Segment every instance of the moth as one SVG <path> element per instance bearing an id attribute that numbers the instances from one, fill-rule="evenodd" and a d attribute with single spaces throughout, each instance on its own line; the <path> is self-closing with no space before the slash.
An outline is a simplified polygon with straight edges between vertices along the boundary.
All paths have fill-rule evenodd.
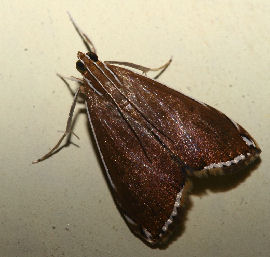
<path id="1" fill-rule="evenodd" d="M 78 27 L 71 18 L 72 23 L 88 48 L 88 53 L 78 52 L 77 70 L 83 75 L 81 79 L 74 78 L 80 85 L 76 92 L 67 123 L 66 131 L 52 150 L 34 163 L 44 160 L 54 153 L 64 139 L 71 131 L 72 116 L 79 94 L 83 96 L 89 120 L 99 153 L 102 160 L 115 201 L 122 215 L 132 232 L 151 245 L 161 243 L 183 204 L 183 196 L 187 190 L 186 183 L 189 175 L 209 173 L 221 168 L 225 174 L 228 170 L 244 163 L 248 163 L 257 158 L 261 151 L 256 142 L 245 129 L 222 113 L 210 106 L 195 100 L 154 80 L 118 65 L 123 65 L 147 72 L 148 68 L 126 62 L 103 62 L 99 60 L 92 42 Z M 160 69 L 162 70 L 167 67 L 168 63 Z"/>

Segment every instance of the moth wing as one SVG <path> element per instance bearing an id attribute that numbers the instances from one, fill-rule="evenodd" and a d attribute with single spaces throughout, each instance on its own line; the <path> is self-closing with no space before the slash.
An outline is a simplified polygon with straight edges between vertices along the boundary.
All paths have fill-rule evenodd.
<path id="1" fill-rule="evenodd" d="M 121 91 L 144 117 L 147 117 L 148 121 L 155 130 L 161 141 L 192 171 L 208 170 L 214 168 L 228 167 L 244 160 L 248 162 L 259 154 L 260 150 L 254 139 L 249 134 L 249 133 L 238 124 L 230 119 L 224 114 L 210 106 L 195 100 L 156 81 L 118 66 L 108 65 L 108 67 L 120 83 L 118 83 Z"/>
<path id="2" fill-rule="evenodd" d="M 167 230 L 177 212 L 177 208 L 181 206 L 185 185 L 187 171 L 202 171 L 225 166 L 232 166 L 244 160 L 248 161 L 260 154 L 260 149 L 250 135 L 239 125 L 217 110 L 182 94 L 158 82 L 123 68 L 99 62 L 88 64 L 95 69 L 95 76 L 91 75 L 84 88 L 89 119 L 114 196 L 119 208 L 132 231 L 150 243 L 158 243 Z M 91 87 L 86 87 L 89 82 Z"/>
<path id="3" fill-rule="evenodd" d="M 143 126 L 140 121 L 132 118 L 128 113 L 120 112 L 114 102 L 110 99 L 91 92 L 89 95 L 90 100 L 86 102 L 89 119 L 92 129 L 107 175 L 116 202 L 122 214 L 130 228 L 134 233 L 148 242 L 154 244 L 158 242 L 167 230 L 173 219 L 177 214 L 177 209 L 181 204 L 186 176 L 185 169 L 177 158 L 174 157 L 155 137 L 150 130 Z"/>

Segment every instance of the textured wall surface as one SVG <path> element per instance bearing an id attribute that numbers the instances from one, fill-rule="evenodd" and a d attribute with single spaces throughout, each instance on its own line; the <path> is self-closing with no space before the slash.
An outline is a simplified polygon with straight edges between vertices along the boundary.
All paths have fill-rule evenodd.
<path id="1" fill-rule="evenodd" d="M 124 256 L 183 256 L 187 257 L 270 256 L 270 216 L 270 136 L 270 0 L 253 1 L 249 0 L 219 0 L 147 1 L 138 0 L 126 1 L 31 1 L 10 1 L 0 0 L 1 32 L 0 85 L 1 89 L 0 126 L 0 256 L 10 257 L 19 256 Z M 116 208 L 105 180 L 89 134 L 86 115 L 83 111 L 77 116 L 74 131 L 81 139 L 72 138 L 73 145 L 65 148 L 48 160 L 34 166 L 30 162 L 45 153 L 61 135 L 58 131 L 64 129 L 72 98 L 65 85 L 56 77 L 56 72 L 66 75 L 80 76 L 75 67 L 77 50 L 84 51 L 84 47 L 69 21 L 66 11 L 70 12 L 81 28 L 89 35 L 96 45 L 100 59 L 109 60 L 128 61 L 152 67 L 160 66 L 173 55 L 173 62 L 159 80 L 167 85 L 217 108 L 246 128 L 262 148 L 261 161 L 257 167 L 241 175 L 194 180 L 194 187 L 182 227 L 166 249 L 150 249 L 131 233 Z M 78 105 L 78 111 L 85 106 Z"/>

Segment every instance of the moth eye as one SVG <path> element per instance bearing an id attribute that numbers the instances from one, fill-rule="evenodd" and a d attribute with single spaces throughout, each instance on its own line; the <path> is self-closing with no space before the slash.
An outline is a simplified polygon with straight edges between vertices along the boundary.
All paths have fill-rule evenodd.
<path id="1" fill-rule="evenodd" d="M 85 54 L 88 56 L 89 56 L 92 61 L 97 62 L 98 60 L 98 56 L 93 52 L 89 52 Z"/>
<path id="2" fill-rule="evenodd" d="M 76 68 L 79 72 L 83 72 L 86 71 L 86 68 L 84 64 L 79 60 L 76 62 Z"/>

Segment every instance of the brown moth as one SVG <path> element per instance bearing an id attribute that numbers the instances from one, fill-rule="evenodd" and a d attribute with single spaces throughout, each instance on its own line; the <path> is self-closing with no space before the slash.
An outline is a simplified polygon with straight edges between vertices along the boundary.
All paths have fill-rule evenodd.
<path id="1" fill-rule="evenodd" d="M 66 131 L 54 148 L 47 154 L 34 163 L 47 159 L 58 148 L 64 137 L 70 133 L 72 116 L 79 93 L 83 96 L 92 130 L 106 173 L 114 198 L 121 213 L 132 231 L 141 238 L 152 245 L 159 243 L 168 230 L 183 203 L 183 195 L 186 190 L 186 182 L 189 174 L 207 173 L 212 170 L 228 168 L 228 170 L 242 163 L 248 163 L 259 155 L 260 149 L 248 132 L 221 112 L 206 104 L 197 101 L 158 82 L 143 75 L 138 74 L 128 69 L 117 66 L 115 64 L 126 65 L 146 72 L 151 70 L 141 66 L 125 62 L 103 62 L 99 60 L 92 43 L 85 34 L 81 32 L 72 20 L 73 24 L 89 50 L 86 54 L 78 52 L 77 70 L 81 73 L 83 79 L 74 79 L 81 84 L 75 95 L 67 125 Z M 160 68 L 166 69 L 167 64 Z"/>

